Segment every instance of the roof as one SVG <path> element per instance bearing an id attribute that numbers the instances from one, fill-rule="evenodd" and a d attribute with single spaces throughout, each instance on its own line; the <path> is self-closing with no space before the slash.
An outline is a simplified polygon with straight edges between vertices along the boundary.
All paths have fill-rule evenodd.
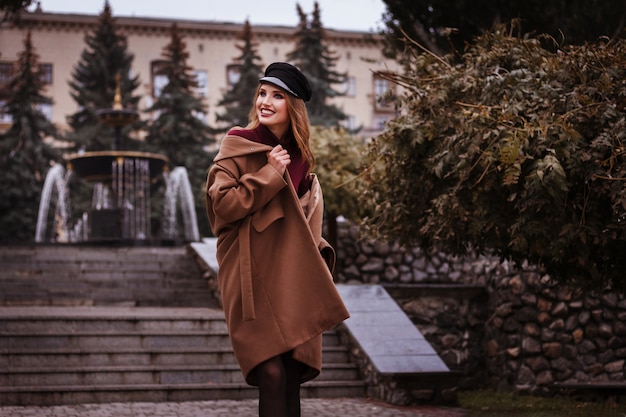
<path id="1" fill-rule="evenodd" d="M 244 23 L 228 22 L 209 20 L 195 20 L 129 16 L 114 16 L 113 17 L 121 31 L 130 33 L 153 32 L 168 32 L 173 24 L 177 25 L 179 32 L 188 36 L 231 37 L 237 37 L 241 33 Z M 51 13 L 36 11 L 32 12 L 21 12 L 18 25 L 25 26 L 45 27 L 86 31 L 98 23 L 99 15 L 74 14 L 70 13 Z M 382 41 L 382 35 L 370 32 L 358 31 L 339 30 L 324 28 L 325 36 L 334 43 L 365 43 L 378 42 Z M 252 25 L 253 35 L 261 40 L 269 38 L 292 38 L 297 27 L 275 25 Z"/>

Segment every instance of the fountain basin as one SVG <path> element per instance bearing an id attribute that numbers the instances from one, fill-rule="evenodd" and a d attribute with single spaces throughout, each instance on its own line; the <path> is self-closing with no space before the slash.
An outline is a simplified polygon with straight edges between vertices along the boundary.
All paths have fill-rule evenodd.
<path id="1" fill-rule="evenodd" d="M 112 177 L 112 166 L 114 161 L 119 165 L 123 165 L 124 160 L 128 158 L 136 159 L 147 160 L 149 164 L 149 169 L 151 180 L 160 175 L 166 168 L 169 160 L 166 156 L 159 154 L 145 152 L 125 151 L 114 151 L 97 151 L 71 154 L 66 158 L 67 162 L 67 169 L 75 173 L 86 180 L 92 182 L 104 182 L 111 181 Z"/>
<path id="2" fill-rule="evenodd" d="M 114 108 L 112 109 L 105 109 L 96 111 L 96 114 L 100 122 L 110 126 L 117 127 L 123 127 L 128 125 L 138 120 L 139 116 L 138 112 L 136 110 L 128 109 L 118 109 Z"/>
<path id="3" fill-rule="evenodd" d="M 161 221 L 161 242 L 172 242 L 180 239 L 180 233 L 184 231 L 184 240 L 197 241 L 199 237 L 192 190 L 185 167 L 174 167 L 170 172 L 167 156 L 151 153 L 113 150 L 81 153 L 69 155 L 66 159 L 67 167 L 57 164 L 48 171 L 42 192 L 37 221 L 35 242 L 89 242 L 123 244 L 151 244 L 151 182 L 162 174 L 165 185 L 165 191 Z M 71 202 L 69 182 L 71 174 L 86 179 L 94 185 L 91 208 L 84 212 L 76 221 L 71 223 Z M 179 207 L 184 229 L 179 231 L 178 214 Z M 52 203 L 55 216 L 47 216 Z M 48 219 L 52 223 L 48 229 Z"/>

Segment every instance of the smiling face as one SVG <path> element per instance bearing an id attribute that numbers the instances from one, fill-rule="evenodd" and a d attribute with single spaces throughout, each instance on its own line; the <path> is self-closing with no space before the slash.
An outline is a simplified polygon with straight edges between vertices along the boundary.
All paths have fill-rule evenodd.
<path id="1" fill-rule="evenodd" d="M 288 130 L 290 122 L 286 93 L 283 89 L 268 83 L 264 83 L 260 85 L 256 101 L 256 111 L 260 124 L 265 126 L 280 140 Z"/>

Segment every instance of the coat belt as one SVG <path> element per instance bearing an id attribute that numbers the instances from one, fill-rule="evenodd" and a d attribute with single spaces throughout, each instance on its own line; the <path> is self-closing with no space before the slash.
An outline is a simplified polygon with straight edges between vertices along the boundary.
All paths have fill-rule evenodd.
<path id="1" fill-rule="evenodd" d="M 247 216 L 239 229 L 240 272 L 241 284 L 242 310 L 243 318 L 244 321 L 256 320 L 255 311 L 252 279 L 251 256 L 251 244 L 250 240 L 251 226 L 251 220 L 250 216 Z"/>

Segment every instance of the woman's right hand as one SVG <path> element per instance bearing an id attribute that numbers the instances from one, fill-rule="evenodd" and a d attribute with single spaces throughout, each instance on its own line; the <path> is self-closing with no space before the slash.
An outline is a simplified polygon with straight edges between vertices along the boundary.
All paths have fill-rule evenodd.
<path id="1" fill-rule="evenodd" d="M 268 152 L 268 163 L 282 175 L 283 175 L 287 167 L 291 163 L 289 152 L 280 145 L 278 145 Z"/>

